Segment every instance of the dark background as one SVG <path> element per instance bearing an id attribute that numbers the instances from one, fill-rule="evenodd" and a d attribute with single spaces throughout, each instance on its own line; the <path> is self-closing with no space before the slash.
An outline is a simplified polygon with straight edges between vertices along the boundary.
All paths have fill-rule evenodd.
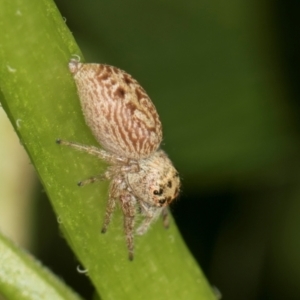
<path id="1" fill-rule="evenodd" d="M 57 5 L 80 46 L 87 62 L 107 63 L 123 69 L 134 76 L 145 88 L 158 109 L 164 128 L 164 139 L 162 147 L 167 151 L 181 175 L 183 186 L 180 198 L 171 208 L 177 224 L 191 251 L 203 269 L 211 284 L 217 286 L 225 299 L 235 300 L 300 299 L 300 216 L 299 107 L 300 32 L 299 1 L 264 1 L 170 0 L 164 1 L 122 0 L 97 0 L 78 1 L 56 0 Z M 57 222 L 46 199 L 37 203 L 37 219 L 36 253 L 44 263 L 87 298 L 91 297 L 93 289 L 87 278 L 76 271 L 78 263 L 63 239 L 57 235 Z M 47 197 L 42 193 L 39 197 Z"/>

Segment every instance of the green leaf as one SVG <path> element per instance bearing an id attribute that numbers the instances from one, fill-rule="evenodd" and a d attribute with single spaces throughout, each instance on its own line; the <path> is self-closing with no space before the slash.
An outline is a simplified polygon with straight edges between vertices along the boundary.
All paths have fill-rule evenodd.
<path id="1" fill-rule="evenodd" d="M 0 36 L 0 76 L 1 90 L 4 97 L 2 103 L 22 143 L 28 152 L 57 214 L 60 227 L 65 237 L 81 262 L 102 299 L 215 299 L 214 294 L 196 263 L 184 243 L 173 221 L 169 230 L 165 230 L 160 222 L 156 223 L 147 235 L 136 238 L 135 260 L 129 263 L 122 226 L 122 217 L 120 211 L 115 214 L 111 225 L 105 235 L 100 234 L 107 197 L 107 182 L 80 188 L 75 185 L 80 180 L 102 172 L 105 167 L 102 162 L 84 153 L 79 153 L 69 148 L 57 146 L 55 139 L 60 138 L 90 145 L 97 145 L 83 119 L 74 83 L 68 68 L 68 62 L 73 54 L 82 55 L 52 1 L 44 0 L 18 0 L 14 1 L 0 0 L 0 31 L 6 33 Z"/>
<path id="2" fill-rule="evenodd" d="M 47 269 L 43 267 L 27 253 L 19 249 L 14 244 L 1 234 L 0 235 L 0 293 L 8 299 L 23 300 L 28 299 L 32 300 L 36 299 L 38 300 L 42 299 L 57 300 L 61 299 L 64 300 L 79 300 L 81 298 L 68 288 Z"/>

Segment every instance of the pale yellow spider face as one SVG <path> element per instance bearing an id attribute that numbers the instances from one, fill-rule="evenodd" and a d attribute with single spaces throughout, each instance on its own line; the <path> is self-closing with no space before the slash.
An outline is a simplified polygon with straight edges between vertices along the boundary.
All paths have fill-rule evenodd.
<path id="1" fill-rule="evenodd" d="M 142 202 L 146 202 L 149 206 L 160 207 L 165 207 L 171 203 L 178 195 L 180 190 L 180 181 L 178 173 L 165 153 L 161 150 L 159 150 L 150 157 L 139 162 L 140 171 L 135 173 L 127 173 L 128 183 L 133 194 Z"/>

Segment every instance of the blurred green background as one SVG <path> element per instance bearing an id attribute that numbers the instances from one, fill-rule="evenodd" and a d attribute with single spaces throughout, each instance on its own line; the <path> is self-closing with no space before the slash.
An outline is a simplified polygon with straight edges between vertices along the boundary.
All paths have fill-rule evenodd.
<path id="1" fill-rule="evenodd" d="M 57 5 L 80 46 L 87 62 L 94 62 L 110 64 L 125 70 L 140 82 L 155 103 L 163 124 L 164 136 L 162 147 L 170 156 L 181 175 L 183 186 L 180 198 L 172 207 L 173 214 L 186 242 L 211 283 L 219 289 L 225 299 L 263 300 L 268 299 L 300 299 L 300 201 L 299 126 L 298 119 L 299 113 L 300 21 L 300 6 L 297 0 L 256 1 L 180 0 L 153 1 L 131 0 L 94 0 L 78 1 L 56 0 Z M 89 297 L 92 293 L 92 287 L 86 277 L 77 273 L 75 257 L 70 253 L 63 239 L 57 236 L 57 222 L 47 201 L 36 201 L 34 216 L 33 233 L 29 245 L 42 260 L 84 296 Z M 54 256 L 53 245 L 60 247 L 61 257 Z M 37 197 L 47 197 L 43 194 L 37 193 Z M 41 226 L 47 222 L 47 229 Z"/>

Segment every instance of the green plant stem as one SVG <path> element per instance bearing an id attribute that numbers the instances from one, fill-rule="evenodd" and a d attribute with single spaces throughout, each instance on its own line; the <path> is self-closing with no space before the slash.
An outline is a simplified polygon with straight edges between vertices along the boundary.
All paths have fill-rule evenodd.
<path id="1" fill-rule="evenodd" d="M 4 99 L 2 104 L 23 144 L 32 160 L 60 221 L 59 225 L 65 237 L 90 277 L 102 299 L 216 299 L 204 276 L 186 247 L 173 221 L 169 230 L 164 230 L 161 222 L 157 222 L 145 236 L 136 238 L 135 258 L 133 262 L 128 261 L 122 226 L 122 217 L 118 210 L 105 236 L 99 233 L 103 220 L 107 194 L 107 183 L 98 184 L 80 188 L 75 185 L 77 181 L 99 173 L 105 169 L 103 163 L 95 158 L 55 144 L 55 140 L 59 138 L 91 145 L 97 145 L 83 119 L 74 83 L 68 68 L 68 62 L 73 54 L 81 54 L 53 2 L 49 0 L 0 0 L 0 31 L 4 33 L 0 38 L 0 83 Z"/>
<path id="2" fill-rule="evenodd" d="M 1 233 L 0 235 L 0 294 L 11 300 L 41 300 L 39 299 L 50 300 L 77 300 L 81 299 L 78 295 L 73 292 L 62 282 L 57 278 L 47 269 L 41 266 L 40 263 L 35 260 L 25 252 L 21 250 L 5 237 Z"/>

